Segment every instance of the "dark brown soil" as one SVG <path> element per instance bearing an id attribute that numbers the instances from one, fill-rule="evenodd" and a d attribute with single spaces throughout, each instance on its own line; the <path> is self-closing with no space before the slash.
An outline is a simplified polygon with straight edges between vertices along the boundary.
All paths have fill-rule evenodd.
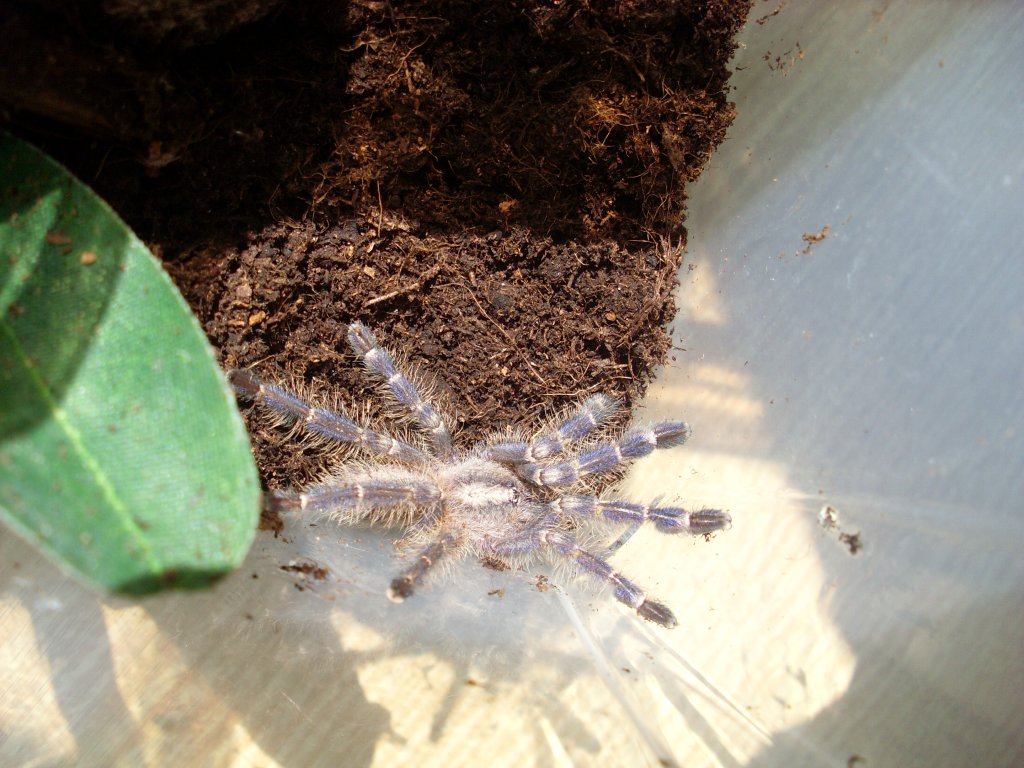
<path id="1" fill-rule="evenodd" d="M 727 62 L 751 4 L 746 0 L 595 2 L 542 1 L 260 2 L 154 0 L 137 4 L 113 0 L 21 0 L 0 11 L 7 62 L 0 73 L 0 114 L 10 130 L 41 145 L 96 189 L 160 256 L 202 322 L 225 367 L 255 366 L 266 378 L 311 381 L 353 403 L 366 393 L 344 345 L 344 328 L 354 318 L 369 324 L 386 344 L 433 373 L 467 442 L 600 389 L 632 402 L 669 349 L 665 327 L 676 311 L 671 294 L 682 258 L 685 185 L 698 175 L 735 114 L 727 99 Z M 255 428 L 260 465 L 270 485 L 286 484 L 309 472 L 309 458 L 276 449 L 282 440 Z"/>

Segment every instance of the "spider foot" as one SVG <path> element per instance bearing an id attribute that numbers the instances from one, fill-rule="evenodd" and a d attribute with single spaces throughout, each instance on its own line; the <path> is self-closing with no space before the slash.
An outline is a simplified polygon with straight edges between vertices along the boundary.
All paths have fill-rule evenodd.
<path id="1" fill-rule="evenodd" d="M 679 623 L 671 610 L 666 605 L 646 598 L 636 609 L 638 615 L 647 620 L 669 629 L 676 627 Z"/>
<path id="2" fill-rule="evenodd" d="M 657 529 L 664 533 L 673 533 L 684 531 L 693 535 L 705 535 L 730 528 L 732 523 L 731 516 L 723 511 L 714 509 L 703 509 L 691 511 L 677 508 L 662 508 L 654 507 L 649 509 L 649 517 L 654 523 Z"/>
<path id="3" fill-rule="evenodd" d="M 394 579 L 388 589 L 386 594 L 389 600 L 395 603 L 401 603 L 413 594 L 414 590 L 413 580 L 407 576 L 402 576 Z"/>

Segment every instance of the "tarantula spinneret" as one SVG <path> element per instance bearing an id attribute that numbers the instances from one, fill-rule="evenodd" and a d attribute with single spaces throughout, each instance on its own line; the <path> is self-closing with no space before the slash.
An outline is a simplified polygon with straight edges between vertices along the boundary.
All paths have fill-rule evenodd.
<path id="1" fill-rule="evenodd" d="M 579 491 L 586 478 L 612 471 L 655 450 L 681 445 L 691 433 L 683 421 L 668 421 L 629 430 L 613 439 L 602 440 L 595 437 L 617 409 L 613 399 L 599 394 L 586 399 L 559 423 L 529 439 L 517 440 L 503 436 L 464 450 L 455 445 L 446 421 L 362 324 L 356 322 L 348 328 L 348 342 L 365 367 L 407 411 L 426 440 L 405 440 L 364 426 L 337 411 L 312 406 L 284 388 L 260 381 L 250 370 L 232 370 L 229 381 L 242 398 L 254 401 L 280 421 L 300 424 L 307 433 L 362 450 L 365 460 L 345 462 L 332 474 L 301 491 L 274 490 L 265 501 L 269 509 L 329 517 L 343 524 L 401 525 L 421 550 L 411 564 L 392 581 L 387 595 L 397 602 L 409 597 L 433 567 L 443 560 L 474 555 L 488 562 L 521 562 L 544 550 L 613 589 L 616 598 L 644 618 L 671 629 L 677 622 L 669 607 L 653 599 L 599 556 L 580 547 L 576 537 L 581 524 L 588 519 L 620 524 L 650 523 L 664 533 L 710 534 L 730 526 L 726 512 L 709 509 L 694 510 L 603 499 Z"/>

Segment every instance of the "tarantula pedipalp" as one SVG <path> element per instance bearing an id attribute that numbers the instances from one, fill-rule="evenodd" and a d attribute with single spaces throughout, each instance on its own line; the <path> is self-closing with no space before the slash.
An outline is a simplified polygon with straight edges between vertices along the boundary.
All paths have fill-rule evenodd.
<path id="1" fill-rule="evenodd" d="M 269 510 L 298 511 L 330 517 L 342 523 L 401 525 L 422 547 L 414 562 L 392 581 L 387 595 L 397 602 L 409 596 L 438 561 L 473 554 L 487 562 L 524 560 L 538 551 L 549 551 L 597 580 L 612 585 L 615 597 L 642 617 L 671 629 L 678 622 L 667 606 L 652 599 L 601 557 L 578 546 L 578 526 L 587 518 L 629 525 L 649 522 L 664 533 L 710 534 L 728 527 L 732 520 L 724 511 L 647 505 L 569 492 L 587 476 L 608 473 L 655 450 L 681 445 L 691 434 L 686 422 L 668 421 L 629 430 L 612 440 L 590 440 L 617 409 L 613 400 L 601 394 L 586 399 L 558 425 L 527 440 L 494 439 L 464 450 L 454 446 L 449 428 L 439 412 L 401 371 L 367 328 L 357 321 L 348 328 L 348 342 L 370 374 L 381 381 L 427 438 L 422 446 L 370 429 L 336 411 L 313 406 L 283 388 L 259 380 L 251 371 L 235 370 L 228 377 L 239 396 L 256 402 L 279 420 L 300 424 L 308 433 L 362 450 L 367 460 L 343 463 L 336 472 L 301 491 L 274 490 L 266 500 Z"/>

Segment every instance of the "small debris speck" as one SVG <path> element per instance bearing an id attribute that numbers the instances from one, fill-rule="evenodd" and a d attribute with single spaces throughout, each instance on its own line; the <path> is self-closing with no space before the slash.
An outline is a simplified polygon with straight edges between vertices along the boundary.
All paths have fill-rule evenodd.
<path id="1" fill-rule="evenodd" d="M 839 534 L 839 541 L 847 546 L 851 555 L 855 555 L 864 548 L 864 544 L 861 538 L 860 532 L 852 534 L 844 533 Z"/>
<path id="2" fill-rule="evenodd" d="M 805 254 L 809 254 L 814 245 L 824 240 L 828 237 L 830 230 L 830 225 L 825 225 L 822 229 L 814 233 L 804 233 L 802 236 L 802 240 L 807 243 L 806 247 L 801 250 L 800 253 Z"/>

